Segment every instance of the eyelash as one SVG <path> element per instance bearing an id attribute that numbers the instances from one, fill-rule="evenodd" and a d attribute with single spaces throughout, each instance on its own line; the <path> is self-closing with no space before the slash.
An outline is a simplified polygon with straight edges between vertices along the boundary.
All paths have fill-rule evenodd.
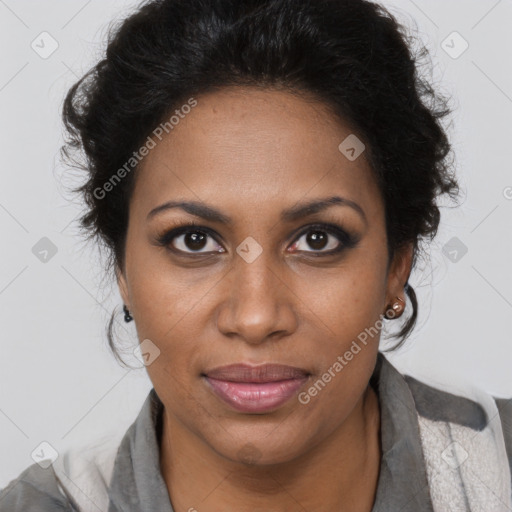
<path id="1" fill-rule="evenodd" d="M 317 231 L 323 231 L 334 236 L 339 239 L 340 245 L 337 249 L 326 251 L 303 251 L 306 253 L 315 256 L 331 256 L 342 252 L 342 251 L 356 247 L 359 241 L 359 237 L 351 234 L 335 224 L 323 223 L 315 223 L 300 231 L 293 241 L 292 245 L 304 235 L 310 232 Z M 181 226 L 165 231 L 156 238 L 158 245 L 165 247 L 172 251 L 181 255 L 196 257 L 208 254 L 199 252 L 187 252 L 177 249 L 169 247 L 174 238 L 184 234 L 199 232 L 207 235 L 211 237 L 218 243 L 215 232 L 209 228 L 196 224 L 193 220 L 181 225 Z"/>

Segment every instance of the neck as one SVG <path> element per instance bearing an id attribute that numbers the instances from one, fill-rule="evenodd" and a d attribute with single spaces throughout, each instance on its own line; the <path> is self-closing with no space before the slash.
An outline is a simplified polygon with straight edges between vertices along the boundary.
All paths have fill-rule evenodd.
<path id="1" fill-rule="evenodd" d="M 164 410 L 161 449 L 161 471 L 169 492 L 175 512 L 233 510 L 241 512 L 251 512 L 255 510 L 296 511 L 371 512 L 375 498 L 381 459 L 380 432 L 380 416 L 378 400 L 374 390 L 370 385 L 343 424 L 327 438 L 306 453 L 289 462 L 273 465 L 244 464 L 226 459 L 214 451 L 183 425 Z"/>

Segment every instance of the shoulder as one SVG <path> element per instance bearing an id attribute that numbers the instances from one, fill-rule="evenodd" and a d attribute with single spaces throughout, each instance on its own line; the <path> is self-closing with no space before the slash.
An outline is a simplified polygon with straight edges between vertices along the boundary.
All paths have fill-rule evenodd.
<path id="1" fill-rule="evenodd" d="M 59 488 L 59 484 L 52 466 L 44 468 L 35 463 L 28 467 L 17 477 L 10 482 L 4 489 L 0 490 L 0 511 L 19 512 L 49 512 L 58 511 L 75 512 L 76 509 L 66 496 Z"/>
<path id="2" fill-rule="evenodd" d="M 450 430 L 466 431 L 476 438 L 483 438 L 475 434 L 492 431 L 495 442 L 504 447 L 510 469 L 512 474 L 512 398 L 497 398 L 476 387 L 468 385 L 460 388 L 442 389 L 421 381 L 408 375 L 403 375 L 413 397 L 417 412 L 421 419 L 431 425 L 450 425 Z"/>
<path id="3" fill-rule="evenodd" d="M 474 389 L 464 389 L 465 395 L 459 394 L 436 387 L 408 375 L 403 376 L 408 385 L 414 400 L 418 414 L 423 417 L 433 421 L 440 421 L 453 423 L 465 426 L 474 430 L 482 430 L 488 421 L 486 409 L 479 399 L 483 398 L 479 392 L 477 397 Z"/>
<path id="4" fill-rule="evenodd" d="M 467 382 L 459 386 L 441 384 L 436 387 L 409 376 L 404 376 L 414 401 L 417 414 L 419 431 L 429 483 L 429 488 L 434 504 L 443 511 L 448 503 L 458 510 L 502 510 L 506 507 L 512 509 L 512 449 L 510 431 L 510 400 L 498 399 Z"/>
<path id="5" fill-rule="evenodd" d="M 45 468 L 36 463 L 32 464 L 0 491 L 0 512 L 58 512 L 77 512 L 87 509 L 89 504 L 93 502 L 99 506 L 101 510 L 107 510 L 109 500 L 108 489 L 119 445 L 119 434 L 103 436 L 95 441 L 71 448 L 59 454 L 58 458 L 50 465 Z"/>

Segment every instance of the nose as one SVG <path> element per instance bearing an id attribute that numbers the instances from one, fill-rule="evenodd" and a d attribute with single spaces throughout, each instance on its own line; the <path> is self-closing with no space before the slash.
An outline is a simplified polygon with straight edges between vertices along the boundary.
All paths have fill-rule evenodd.
<path id="1" fill-rule="evenodd" d="M 287 283 L 284 273 L 278 269 L 276 264 L 270 261 L 270 256 L 263 251 L 257 259 L 249 263 L 237 255 L 233 267 L 222 283 L 225 299 L 219 307 L 217 318 L 217 326 L 220 332 L 229 337 L 237 337 L 248 344 L 261 344 L 270 338 L 274 340 L 291 334 L 297 329 L 298 319 L 295 308 L 297 298 L 293 291 L 292 283 Z"/>

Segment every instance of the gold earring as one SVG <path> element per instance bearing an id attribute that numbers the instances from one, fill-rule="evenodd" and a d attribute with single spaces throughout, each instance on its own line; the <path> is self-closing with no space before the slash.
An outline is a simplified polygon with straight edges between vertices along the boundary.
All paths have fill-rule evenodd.
<path id="1" fill-rule="evenodd" d="M 400 303 L 396 302 L 395 302 L 393 306 L 393 309 L 396 311 L 398 311 L 401 307 Z M 397 299 L 403 303 L 405 302 L 399 297 L 396 297 Z"/>
<path id="2" fill-rule="evenodd" d="M 392 307 L 393 312 L 398 312 L 402 307 L 400 303 L 399 302 L 395 302 Z M 395 315 L 392 316 L 388 316 L 389 307 L 385 314 L 385 316 L 388 320 L 389 319 L 395 318 Z M 397 299 L 404 304 L 405 304 L 405 301 L 399 297 L 396 297 L 396 300 Z"/>

